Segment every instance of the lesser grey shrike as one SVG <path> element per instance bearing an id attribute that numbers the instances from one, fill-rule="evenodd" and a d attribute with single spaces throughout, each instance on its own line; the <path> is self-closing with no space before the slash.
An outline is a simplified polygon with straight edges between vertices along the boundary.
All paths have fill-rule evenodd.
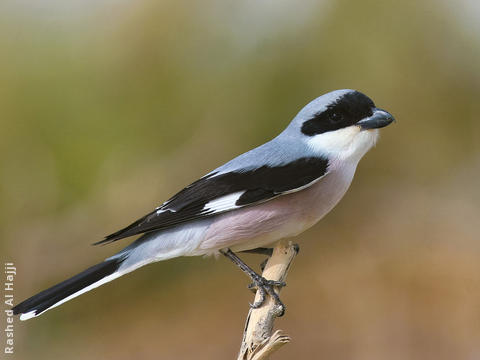
<path id="1" fill-rule="evenodd" d="M 388 125 L 394 121 L 393 116 L 384 110 L 377 108 L 371 99 L 358 91 L 346 89 L 331 92 L 321 96 L 307 104 L 278 136 L 264 144 L 237 157 L 205 175 L 179 192 L 153 211 L 130 225 L 108 236 L 98 243 L 108 243 L 139 234 L 143 234 L 123 250 L 73 277 L 37 294 L 15 306 L 12 310 L 24 320 L 37 316 L 79 295 L 150 263 L 181 256 L 211 255 L 221 253 L 228 257 L 250 276 L 255 287 L 260 289 L 263 300 L 267 293 L 281 303 L 273 288 L 285 284 L 267 280 L 248 267 L 235 253 L 263 248 L 281 239 L 298 235 L 316 223 L 332 209 L 344 195 L 350 184 L 359 161 L 378 139 L 378 129 Z M 258 308 L 263 301 L 251 305 Z"/>

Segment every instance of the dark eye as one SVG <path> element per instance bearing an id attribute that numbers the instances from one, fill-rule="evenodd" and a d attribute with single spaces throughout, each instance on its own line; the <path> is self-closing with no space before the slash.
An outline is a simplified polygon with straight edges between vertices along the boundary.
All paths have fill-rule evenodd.
<path id="1" fill-rule="evenodd" d="M 330 119 L 331 122 L 336 124 L 337 123 L 341 122 L 343 119 L 343 115 L 337 112 L 335 112 L 331 114 Z"/>

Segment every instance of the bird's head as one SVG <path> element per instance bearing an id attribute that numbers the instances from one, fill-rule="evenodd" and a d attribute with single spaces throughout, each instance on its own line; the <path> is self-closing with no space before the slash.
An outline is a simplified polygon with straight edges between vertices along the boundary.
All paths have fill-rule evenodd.
<path id="1" fill-rule="evenodd" d="M 354 90 L 347 89 L 333 91 L 317 98 L 305 106 L 298 114 L 286 130 L 289 135 L 300 133 L 302 140 L 311 150 L 320 155 L 327 156 L 331 159 L 337 159 L 343 161 L 358 161 L 375 143 L 378 137 L 378 129 L 386 126 L 394 121 L 393 115 L 384 110 L 377 108 L 372 100 L 362 93 Z"/>

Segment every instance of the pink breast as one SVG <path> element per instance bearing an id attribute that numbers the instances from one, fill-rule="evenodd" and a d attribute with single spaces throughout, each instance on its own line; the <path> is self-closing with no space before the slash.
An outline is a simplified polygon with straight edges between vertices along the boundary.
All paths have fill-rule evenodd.
<path id="1" fill-rule="evenodd" d="M 340 199 L 347 189 L 351 179 L 337 174 L 329 174 L 317 183 L 306 189 L 279 197 L 261 204 L 239 209 L 219 216 L 210 226 L 206 232 L 204 239 L 200 245 L 200 249 L 207 250 L 216 250 L 227 247 L 236 248 L 243 250 L 267 245 L 281 238 L 294 236 L 312 226 L 332 208 Z"/>

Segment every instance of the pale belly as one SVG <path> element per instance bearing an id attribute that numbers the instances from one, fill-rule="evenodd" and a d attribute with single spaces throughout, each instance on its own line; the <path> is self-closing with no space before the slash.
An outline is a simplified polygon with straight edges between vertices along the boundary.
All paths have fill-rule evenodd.
<path id="1" fill-rule="evenodd" d="M 197 251 L 205 253 L 213 253 L 223 248 L 230 248 L 234 251 L 241 251 L 265 246 L 283 238 L 295 236 L 304 231 L 316 223 L 332 209 L 344 195 L 350 184 L 355 170 L 355 165 L 341 170 L 333 171 L 308 188 L 294 193 L 281 196 L 265 203 L 233 211 L 217 217 L 207 229 Z"/>

